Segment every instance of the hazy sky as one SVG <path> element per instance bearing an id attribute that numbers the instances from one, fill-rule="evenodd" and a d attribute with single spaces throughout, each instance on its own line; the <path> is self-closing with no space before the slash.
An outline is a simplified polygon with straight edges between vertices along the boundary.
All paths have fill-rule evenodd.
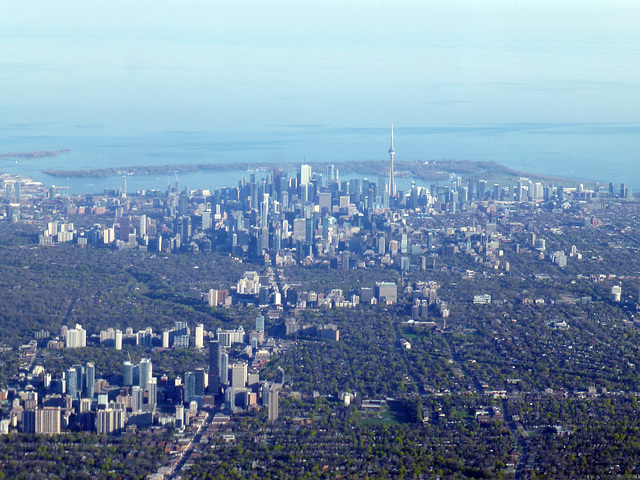
<path id="1" fill-rule="evenodd" d="M 74 127 L 121 133 L 172 130 L 250 131 L 279 125 L 374 126 L 396 124 L 406 126 L 462 125 L 520 122 L 639 122 L 640 99 L 640 1 L 625 1 L 426 1 L 177 1 L 120 0 L 104 2 L 3 0 L 0 4 L 0 129 L 39 125 L 44 129 Z"/>

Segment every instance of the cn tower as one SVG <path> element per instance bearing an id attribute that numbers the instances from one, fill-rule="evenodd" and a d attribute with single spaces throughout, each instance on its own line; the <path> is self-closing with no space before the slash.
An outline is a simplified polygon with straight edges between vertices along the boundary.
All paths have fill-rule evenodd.
<path id="1" fill-rule="evenodd" d="M 394 162 L 393 160 L 395 152 L 393 146 L 393 125 L 392 123 L 391 136 L 391 144 L 389 149 L 390 159 L 389 182 L 388 186 L 389 196 L 394 198 L 396 194 L 396 186 L 394 180 Z"/>

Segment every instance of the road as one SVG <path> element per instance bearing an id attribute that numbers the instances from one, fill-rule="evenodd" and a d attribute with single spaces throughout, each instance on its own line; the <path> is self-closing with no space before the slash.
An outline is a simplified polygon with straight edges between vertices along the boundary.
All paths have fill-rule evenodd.
<path id="1" fill-rule="evenodd" d="M 514 479 L 517 480 L 521 479 L 523 475 L 525 465 L 527 464 L 528 450 L 528 443 L 526 438 L 518 430 L 515 422 L 509 409 L 509 403 L 508 399 L 503 399 L 502 403 L 503 407 L 503 417 L 512 434 L 518 441 L 519 451 L 519 455 L 517 463 L 515 466 L 515 472 Z"/>
<path id="2" fill-rule="evenodd" d="M 204 422 L 185 450 L 182 453 L 179 461 L 176 465 L 172 473 L 166 477 L 169 480 L 175 480 L 180 477 L 179 475 L 189 459 L 197 445 L 199 445 L 202 438 L 213 418 L 212 412 L 207 412 L 207 416 Z"/>

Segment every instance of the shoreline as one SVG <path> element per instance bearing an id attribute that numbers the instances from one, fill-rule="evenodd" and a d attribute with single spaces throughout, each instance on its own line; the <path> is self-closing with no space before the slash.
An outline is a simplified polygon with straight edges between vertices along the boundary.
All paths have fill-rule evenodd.
<path id="1" fill-rule="evenodd" d="M 550 175 L 542 175 L 518 171 L 495 162 L 462 160 L 441 160 L 437 161 L 408 161 L 397 164 L 396 176 L 411 177 L 427 181 L 444 181 L 454 176 L 482 178 L 499 183 L 509 178 L 525 177 L 534 180 L 545 182 L 568 182 L 572 184 L 593 183 L 597 181 L 590 179 L 575 179 Z M 68 170 L 58 169 L 47 169 L 40 172 L 55 178 L 105 178 L 118 176 L 145 175 L 152 175 L 214 171 L 271 171 L 276 168 L 286 171 L 298 169 L 300 162 L 285 162 L 277 164 L 240 162 L 236 163 L 167 164 L 167 165 L 109 167 L 105 168 Z M 377 160 L 369 162 L 362 161 L 348 162 L 307 162 L 314 170 L 321 171 L 332 164 L 343 174 L 387 175 L 388 161 Z"/>

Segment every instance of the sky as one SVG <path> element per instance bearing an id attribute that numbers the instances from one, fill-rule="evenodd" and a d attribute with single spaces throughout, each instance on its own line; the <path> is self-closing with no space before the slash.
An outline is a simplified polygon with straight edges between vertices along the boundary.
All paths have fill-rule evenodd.
<path id="1" fill-rule="evenodd" d="M 0 129 L 6 132 L 30 127 L 41 133 L 70 130 L 122 134 L 169 131 L 251 131 L 280 126 L 373 127 L 394 123 L 407 127 L 539 122 L 628 123 L 639 122 L 640 88 L 640 1 L 475 1 L 467 0 L 425 1 L 211 1 L 124 1 L 94 2 L 66 0 L 60 2 L 3 0 L 0 4 Z"/>

